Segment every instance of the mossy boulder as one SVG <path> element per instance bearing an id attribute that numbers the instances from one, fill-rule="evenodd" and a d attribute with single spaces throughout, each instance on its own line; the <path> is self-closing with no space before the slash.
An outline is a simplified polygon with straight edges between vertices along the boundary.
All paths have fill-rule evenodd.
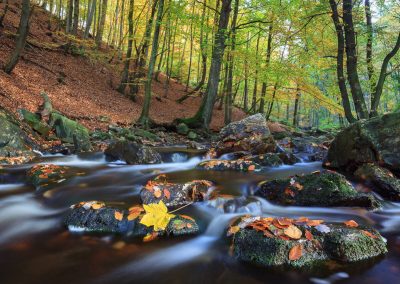
<path id="1" fill-rule="evenodd" d="M 0 107 L 0 164 L 18 164 L 28 162 L 38 155 L 32 150 L 40 150 L 41 148 L 34 140 L 34 135 L 25 129 L 25 126 L 20 123 L 11 113 Z"/>
<path id="2" fill-rule="evenodd" d="M 69 167 L 50 164 L 38 164 L 30 168 L 27 172 L 27 179 L 30 184 L 34 186 L 37 191 L 42 191 L 50 189 L 55 186 L 60 185 L 68 181 L 72 177 L 85 175 L 85 172 L 79 171 L 78 169 L 74 169 Z"/>
<path id="3" fill-rule="evenodd" d="M 56 112 L 52 112 L 49 124 L 54 130 L 57 137 L 61 139 L 62 142 L 74 144 L 76 152 L 89 151 L 93 148 L 92 147 L 90 141 L 90 137 L 88 129 L 83 126 L 77 122 L 70 119 Z"/>
<path id="4" fill-rule="evenodd" d="M 177 215 L 170 220 L 165 230 L 158 231 L 154 231 L 153 227 L 148 227 L 140 223 L 145 213 L 143 208 L 138 205 L 128 209 L 112 207 L 107 205 L 103 202 L 95 201 L 89 201 L 73 205 L 64 218 L 64 225 L 71 231 L 75 231 L 101 233 L 113 233 L 126 235 L 134 237 L 144 237 L 155 233 L 158 236 L 176 236 L 194 234 L 198 233 L 199 228 L 195 220 L 189 216 L 181 215 Z"/>
<path id="5" fill-rule="evenodd" d="M 275 141 L 268 127 L 265 117 L 261 114 L 256 114 L 239 121 L 233 122 L 222 128 L 219 134 L 218 141 L 213 149 L 210 153 L 212 157 L 218 157 L 223 154 L 228 153 L 242 151 L 247 151 L 253 154 L 261 154 L 275 152 L 277 148 Z"/>
<path id="6" fill-rule="evenodd" d="M 380 207 L 380 203 L 373 195 L 365 193 L 359 193 L 346 179 L 343 175 L 329 171 L 323 171 L 301 176 L 297 176 L 286 179 L 279 179 L 260 183 L 256 195 L 260 196 L 275 204 L 283 205 L 304 206 L 317 206 L 326 207 L 339 206 L 364 207 L 370 209 L 376 209 Z"/>
<path id="7" fill-rule="evenodd" d="M 343 263 L 350 263 L 375 257 L 387 253 L 387 246 L 385 240 L 377 231 L 370 227 L 364 226 L 350 227 L 344 224 L 324 224 L 322 220 L 310 220 L 306 218 L 297 219 L 281 218 L 249 217 L 242 217 L 239 222 L 231 226 L 227 234 L 232 236 L 233 255 L 239 260 L 263 266 L 313 267 L 322 265 L 332 260 Z"/>
<path id="8" fill-rule="evenodd" d="M 177 133 L 181 134 L 182 135 L 187 135 L 190 130 L 188 126 L 184 123 L 179 123 L 176 128 Z"/>
<path id="9" fill-rule="evenodd" d="M 341 168 L 352 172 L 357 169 L 359 165 L 366 163 L 377 163 L 394 171 L 400 172 L 400 113 L 391 113 L 369 119 L 356 122 L 338 134 L 330 146 L 325 164 L 330 167 L 335 168 Z"/>
<path id="10" fill-rule="evenodd" d="M 208 199 L 211 193 L 211 188 L 213 187 L 213 183 L 209 181 L 203 180 L 196 180 L 182 184 L 172 183 L 163 178 L 158 177 L 158 178 L 149 181 L 142 189 L 140 195 L 143 204 L 157 203 L 161 201 L 168 207 L 174 207 L 186 205 L 195 202 L 203 201 Z"/>
<path id="11" fill-rule="evenodd" d="M 28 111 L 29 110 L 24 109 L 20 109 L 19 112 L 21 115 L 24 121 L 33 129 L 41 135 L 44 136 L 48 136 L 51 130 L 51 127 L 45 122 L 41 120 L 39 115 Z"/>
<path id="12" fill-rule="evenodd" d="M 258 164 L 251 161 L 246 160 L 242 159 L 237 159 L 239 160 L 210 160 L 202 162 L 197 165 L 197 168 L 206 170 L 221 171 L 239 171 L 248 172 L 257 171 L 261 170 L 261 166 Z"/>
<path id="13" fill-rule="evenodd" d="M 383 197 L 392 201 L 400 201 L 400 180 L 389 170 L 372 163 L 368 163 L 363 165 L 356 170 L 355 176 L 365 181 L 373 186 L 373 189 Z"/>
<path id="14" fill-rule="evenodd" d="M 105 151 L 105 154 L 108 161 L 114 161 L 119 160 L 124 161 L 128 164 L 157 164 L 162 162 L 160 154 L 154 150 L 149 147 L 140 145 L 133 142 L 122 140 L 116 140 L 111 143 Z"/>
<path id="15" fill-rule="evenodd" d="M 264 167 L 278 167 L 282 165 L 283 165 L 283 161 L 280 158 L 278 154 L 274 153 L 268 153 L 264 154 L 250 156 L 246 156 L 242 158 L 245 159 L 243 160 L 250 161 Z"/>

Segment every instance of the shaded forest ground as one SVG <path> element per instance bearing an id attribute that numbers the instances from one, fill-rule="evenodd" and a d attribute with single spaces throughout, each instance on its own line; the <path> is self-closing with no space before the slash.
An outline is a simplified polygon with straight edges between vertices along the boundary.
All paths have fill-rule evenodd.
<path id="1" fill-rule="evenodd" d="M 122 61 L 108 65 L 107 61 L 115 51 L 108 49 L 92 52 L 96 56 L 76 56 L 65 53 L 61 46 L 65 44 L 68 40 L 64 34 L 57 32 L 57 21 L 53 20 L 49 30 L 49 13 L 36 6 L 31 18 L 30 32 L 27 45 L 21 59 L 10 76 L 0 70 L 0 105 L 14 112 L 21 107 L 35 112 L 42 101 L 40 92 L 45 91 L 52 100 L 54 108 L 69 117 L 77 120 L 92 130 L 96 128 L 106 128 L 110 123 L 114 123 L 125 126 L 138 119 L 141 112 L 143 97 L 143 88 L 141 88 L 136 103 L 114 90 L 119 84 L 122 65 Z M 179 104 L 174 101 L 185 93 L 185 86 L 176 81 L 172 80 L 165 97 L 165 76 L 161 73 L 159 82 L 153 81 L 153 95 L 150 112 L 152 119 L 158 123 L 168 123 L 179 117 L 189 117 L 197 111 L 201 98 L 189 98 L 183 104 Z M 20 1 L 10 1 L 11 5 L 4 21 L 4 27 L 0 27 L 0 66 L 4 64 L 13 49 L 20 16 Z M 217 130 L 224 125 L 224 115 L 223 110 L 215 109 L 211 126 L 212 130 Z M 242 118 L 246 115 L 240 110 L 235 108 L 233 112 L 233 120 L 237 120 Z M 110 118 L 108 122 L 104 122 L 104 117 Z M 161 100 L 155 98 L 160 96 Z"/>

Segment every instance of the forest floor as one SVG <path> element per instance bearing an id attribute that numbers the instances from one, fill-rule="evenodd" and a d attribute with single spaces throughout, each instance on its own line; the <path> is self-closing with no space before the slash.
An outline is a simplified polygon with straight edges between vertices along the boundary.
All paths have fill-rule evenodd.
<path id="1" fill-rule="evenodd" d="M 66 53 L 61 47 L 68 42 L 68 37 L 57 29 L 57 20 L 52 20 L 49 27 L 49 13 L 41 8 L 36 7 L 31 17 L 31 25 L 27 45 L 19 62 L 10 76 L 0 70 L 0 105 L 14 113 L 21 107 L 35 112 L 42 102 L 41 92 L 46 92 L 49 96 L 55 109 L 65 115 L 80 122 L 91 130 L 98 129 L 105 129 L 111 123 L 126 126 L 137 120 L 141 113 L 143 98 L 143 90 L 141 86 L 136 103 L 116 91 L 121 75 L 122 61 L 109 64 L 108 61 L 116 51 L 110 48 L 92 49 L 87 56 L 76 56 Z M 172 79 L 166 92 L 165 83 L 165 74 L 160 74 L 160 82 L 153 81 L 153 93 L 150 112 L 151 118 L 157 123 L 169 123 L 178 118 L 189 117 L 196 113 L 201 101 L 201 97 L 191 97 L 181 104 L 175 102 L 184 94 L 186 86 Z M 10 1 L 10 7 L 4 21 L 4 27 L 0 27 L 0 67 L 4 64 L 15 45 L 15 36 L 18 27 L 20 15 L 20 1 Z M 224 111 L 216 108 L 214 112 L 211 129 L 218 130 L 224 125 Z M 242 119 L 246 114 L 235 107 L 232 115 L 234 120 Z"/>

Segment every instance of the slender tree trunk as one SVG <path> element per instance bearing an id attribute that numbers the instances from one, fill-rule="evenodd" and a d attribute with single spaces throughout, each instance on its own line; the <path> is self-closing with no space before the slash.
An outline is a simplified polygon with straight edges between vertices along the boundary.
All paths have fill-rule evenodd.
<path id="1" fill-rule="evenodd" d="M 214 45 L 211 64 L 209 73 L 209 77 L 207 87 L 207 92 L 202 101 L 202 103 L 197 113 L 193 119 L 195 120 L 194 125 L 200 123 L 203 128 L 208 129 L 211 121 L 212 115 L 213 110 L 218 92 L 218 88 L 220 76 L 222 60 L 223 58 L 225 49 L 226 31 L 228 25 L 230 12 L 231 12 L 231 4 L 232 0 L 222 0 L 222 2 L 217 32 L 215 33 L 214 40 Z"/>
<path id="2" fill-rule="evenodd" d="M 73 18 L 73 29 L 72 33 L 73 35 L 77 35 L 78 30 L 79 18 L 79 0 L 74 0 Z"/>
<path id="3" fill-rule="evenodd" d="M 71 31 L 72 24 L 73 18 L 73 6 L 74 0 L 68 0 L 67 10 L 66 29 L 66 33 L 70 33 Z"/>
<path id="4" fill-rule="evenodd" d="M 297 127 L 299 123 L 298 118 L 299 106 L 300 96 L 301 96 L 299 88 L 297 88 L 295 100 L 295 103 L 293 117 L 293 126 L 296 127 Z"/>
<path id="5" fill-rule="evenodd" d="M 244 88 L 244 96 L 243 98 L 244 102 L 243 104 L 244 110 L 247 114 L 248 108 L 248 84 L 249 70 L 248 61 L 247 57 L 250 45 L 250 33 L 249 31 L 247 35 L 246 52 L 246 56 L 244 60 L 245 81 Z"/>
<path id="6" fill-rule="evenodd" d="M 132 54 L 133 44 L 133 27 L 134 5 L 134 0 L 129 0 L 128 24 L 128 46 L 125 59 L 124 68 L 122 74 L 121 82 L 117 90 L 122 94 L 126 93 L 125 92 L 126 86 L 129 80 L 129 71 Z"/>
<path id="7" fill-rule="evenodd" d="M 335 26 L 337 37 L 337 75 L 339 88 L 342 100 L 342 104 L 344 109 L 345 115 L 349 123 L 353 123 L 356 120 L 353 115 L 351 109 L 350 101 L 349 100 L 349 96 L 346 85 L 346 81 L 344 73 L 344 65 L 343 67 L 344 62 L 345 42 L 343 31 L 343 26 L 340 20 L 337 7 L 335 0 L 329 0 L 332 12 L 332 18 Z"/>
<path id="8" fill-rule="evenodd" d="M 267 114 L 266 118 L 268 121 L 271 115 L 275 100 L 277 90 L 278 86 L 278 83 L 276 82 L 273 88 L 273 91 L 271 101 L 269 105 Z"/>
<path id="9" fill-rule="evenodd" d="M 225 98 L 225 114 L 224 119 L 225 125 L 229 124 L 231 122 L 232 118 L 232 101 L 233 93 L 232 95 L 233 87 L 233 80 L 234 58 L 234 54 L 236 47 L 236 27 L 239 8 L 239 0 L 235 0 L 235 4 L 232 22 L 231 25 L 231 51 L 229 55 L 228 56 L 228 62 L 229 66 L 228 67 L 227 90 Z"/>
<path id="10" fill-rule="evenodd" d="M 345 40 L 347 60 L 347 74 L 352 94 L 355 107 L 359 118 L 362 119 L 368 118 L 368 113 L 363 93 L 359 79 L 357 68 L 357 59 L 356 42 L 352 12 L 353 6 L 352 0 L 343 0 L 343 17 L 345 36 Z"/>
<path id="11" fill-rule="evenodd" d="M 193 51 L 194 33 L 194 28 L 193 19 L 195 12 L 195 1 L 193 1 L 192 8 L 192 16 L 190 26 L 190 49 L 189 60 L 188 73 L 186 83 L 185 92 L 187 92 L 189 87 L 191 73 L 192 63 Z"/>
<path id="12" fill-rule="evenodd" d="M 256 63 L 255 78 L 254 82 L 254 86 L 252 100 L 251 110 L 252 112 L 256 112 L 257 100 L 258 82 L 258 63 Z M 260 33 L 259 33 L 257 38 L 256 49 L 256 58 L 258 58 L 259 49 L 260 37 Z"/>
<path id="13" fill-rule="evenodd" d="M 267 46 L 266 59 L 266 68 L 268 71 L 270 65 L 272 48 L 272 32 L 273 26 L 272 23 L 269 27 L 268 36 Z M 267 82 L 268 81 L 264 80 L 262 86 L 261 97 L 259 111 L 260 113 L 264 113 L 265 104 L 265 100 L 267 91 Z M 272 106 L 273 102 L 273 100 L 271 104 Z"/>
<path id="14" fill-rule="evenodd" d="M 376 84 L 374 76 L 374 69 L 372 60 L 373 54 L 372 46 L 373 44 L 373 35 L 372 20 L 370 4 L 370 0 L 365 0 L 365 12 L 367 28 L 367 36 L 366 53 L 366 57 L 368 76 L 370 85 L 371 103 L 372 101 L 372 95 L 375 91 L 374 89 Z"/>
<path id="15" fill-rule="evenodd" d="M 99 48 L 101 45 L 101 44 L 103 37 L 104 30 L 106 18 L 107 12 L 108 0 L 102 0 L 101 12 L 100 19 L 99 26 L 96 37 L 96 44 Z"/>
<path id="16" fill-rule="evenodd" d="M 96 1 L 98 0 L 91 0 L 90 7 L 88 10 L 88 15 L 85 30 L 84 34 L 84 38 L 87 39 L 89 35 L 91 26 L 92 26 L 93 19 L 96 7 Z"/>
<path id="17" fill-rule="evenodd" d="M 29 23 L 31 10 L 30 5 L 30 0 L 23 0 L 22 5 L 22 11 L 19 24 L 18 31 L 18 36 L 16 42 L 16 47 L 7 61 L 4 67 L 4 71 L 8 74 L 10 74 L 18 63 L 21 53 L 25 47 L 26 41 L 29 31 Z"/>
<path id="18" fill-rule="evenodd" d="M 141 115 L 139 119 L 139 123 L 147 128 L 149 125 L 150 120 L 149 119 L 149 113 L 151 97 L 151 88 L 154 70 L 157 54 L 159 38 L 161 22 L 162 21 L 163 13 L 164 0 L 159 0 L 158 7 L 157 17 L 155 25 L 155 29 L 154 33 L 151 53 L 150 57 L 149 64 L 145 86 L 145 95 L 143 107 Z"/>

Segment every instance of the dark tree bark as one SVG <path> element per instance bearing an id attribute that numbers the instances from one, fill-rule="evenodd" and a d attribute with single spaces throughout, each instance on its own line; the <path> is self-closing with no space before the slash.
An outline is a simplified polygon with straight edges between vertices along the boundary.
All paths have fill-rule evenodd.
<path id="1" fill-rule="evenodd" d="M 16 47 L 7 61 L 4 67 L 4 71 L 8 74 L 12 72 L 19 60 L 21 53 L 25 47 L 26 41 L 29 31 L 29 23 L 31 10 L 30 5 L 30 0 L 23 0 L 22 5 L 22 11 L 21 15 L 17 34 L 18 36 L 16 42 Z"/>
<path id="2" fill-rule="evenodd" d="M 267 48 L 266 57 L 266 69 L 268 69 L 270 64 L 271 59 L 272 45 L 272 31 L 273 27 L 272 23 L 269 27 L 268 36 Z M 262 85 L 261 97 L 259 111 L 260 113 L 264 113 L 265 103 L 265 99 L 267 91 L 267 81 L 264 81 Z M 273 100 L 271 103 L 272 106 L 273 102 Z"/>
<path id="3" fill-rule="evenodd" d="M 356 111 L 360 119 L 364 119 L 369 117 L 364 97 L 359 78 L 358 74 L 357 65 L 357 61 L 356 40 L 354 28 L 353 17 L 352 13 L 353 5 L 352 0 L 343 0 L 343 17 L 345 37 L 345 41 L 347 60 L 347 74 Z"/>
<path id="4" fill-rule="evenodd" d="M 88 9 L 88 13 L 85 30 L 84 33 L 84 37 L 85 39 L 88 38 L 91 26 L 92 26 L 93 18 L 96 7 L 96 0 L 91 0 L 91 2 Z"/>
<path id="5" fill-rule="evenodd" d="M 365 12 L 367 28 L 367 35 L 366 54 L 366 58 L 368 75 L 370 84 L 370 88 L 371 100 L 372 102 L 372 95 L 375 91 L 375 87 L 376 83 L 374 77 L 374 69 L 372 60 L 373 52 L 372 48 L 373 42 L 373 35 L 372 20 L 370 4 L 370 0 L 365 0 Z"/>
<path id="6" fill-rule="evenodd" d="M 200 126 L 208 130 L 211 120 L 213 110 L 218 92 L 219 83 L 222 61 L 226 45 L 225 43 L 226 37 L 226 30 L 228 25 L 230 12 L 231 12 L 231 4 L 232 0 L 222 0 L 222 2 L 219 19 L 218 28 L 215 34 L 214 39 L 214 45 L 211 64 L 209 72 L 209 77 L 207 85 L 207 92 L 203 99 L 198 111 L 195 116 L 184 121 L 191 126 L 196 127 Z"/>
<path id="7" fill-rule="evenodd" d="M 108 0 L 102 0 L 101 11 L 99 24 L 98 30 L 96 36 L 96 44 L 99 48 L 101 45 L 101 44 L 103 37 L 105 23 L 107 12 Z"/>
<path id="8" fill-rule="evenodd" d="M 75 0 L 68 0 L 67 10 L 66 17 L 66 33 L 70 33 L 71 32 L 73 17 L 73 1 Z"/>
<path id="9" fill-rule="evenodd" d="M 126 93 L 125 92 L 126 86 L 129 80 L 129 71 L 132 54 L 133 44 L 133 22 L 134 4 L 134 0 L 130 0 L 129 2 L 128 23 L 128 46 L 124 65 L 124 69 L 123 69 L 121 82 L 117 90 L 122 94 Z"/>
<path id="10" fill-rule="evenodd" d="M 298 126 L 299 122 L 298 118 L 299 106 L 300 96 L 301 96 L 299 88 L 297 88 L 295 100 L 295 103 L 293 117 L 293 126 L 296 127 Z"/>
<path id="11" fill-rule="evenodd" d="M 343 26 L 340 20 L 336 2 L 333 0 L 329 0 L 332 12 L 332 17 L 336 31 L 337 37 L 337 75 L 339 88 L 342 100 L 342 104 L 344 109 L 345 115 L 349 123 L 353 123 L 356 120 L 352 114 L 349 96 L 346 85 L 346 81 L 344 73 L 344 65 L 343 67 L 344 62 L 345 42 L 343 28 Z"/>
<path id="12" fill-rule="evenodd" d="M 73 29 L 72 31 L 73 35 L 77 35 L 78 31 L 79 19 L 79 0 L 74 0 L 74 4 L 73 19 Z"/>
<path id="13" fill-rule="evenodd" d="M 254 86 L 253 91 L 251 108 L 251 112 L 256 112 L 257 104 L 257 100 L 258 82 L 258 70 L 259 68 L 258 63 L 257 61 L 255 68 L 255 75 Z M 260 33 L 259 33 L 257 38 L 256 49 L 256 58 L 258 58 L 259 49 L 260 37 Z"/>
<path id="14" fill-rule="evenodd" d="M 149 119 L 149 113 L 151 97 L 151 88 L 154 70 L 158 49 L 159 36 L 160 32 L 160 28 L 163 15 L 164 0 L 159 0 L 158 7 L 157 17 L 155 25 L 155 31 L 154 31 L 152 47 L 146 81 L 145 86 L 145 95 L 143 107 L 141 115 L 138 122 L 142 125 L 147 128 L 149 125 L 150 120 Z"/>

